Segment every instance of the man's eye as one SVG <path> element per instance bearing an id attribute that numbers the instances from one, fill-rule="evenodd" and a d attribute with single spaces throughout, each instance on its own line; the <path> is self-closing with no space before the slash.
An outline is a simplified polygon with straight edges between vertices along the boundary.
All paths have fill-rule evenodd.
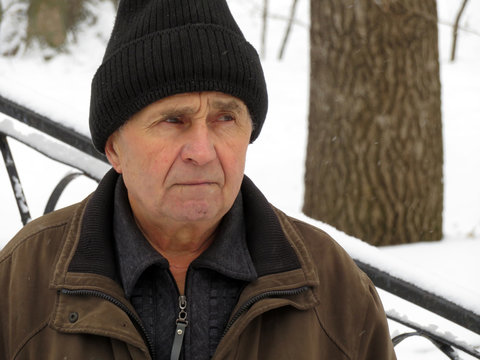
<path id="1" fill-rule="evenodd" d="M 178 124 L 182 123 L 182 121 L 180 117 L 169 117 L 165 119 L 164 118 L 164 122 L 174 124 Z"/>
<path id="2" fill-rule="evenodd" d="M 231 115 L 226 114 L 222 115 L 217 119 L 222 122 L 226 122 L 235 120 L 235 118 Z"/>

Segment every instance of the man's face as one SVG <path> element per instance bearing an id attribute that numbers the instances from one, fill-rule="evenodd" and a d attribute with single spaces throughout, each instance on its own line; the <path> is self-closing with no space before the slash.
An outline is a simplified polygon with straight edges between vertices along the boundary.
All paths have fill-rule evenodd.
<path id="1" fill-rule="evenodd" d="M 156 223 L 158 219 L 179 223 L 204 221 L 209 222 L 218 222 L 231 207 L 239 191 L 243 177 L 246 154 L 252 129 L 251 121 L 247 108 L 243 102 L 237 98 L 219 92 L 203 92 L 176 95 L 162 99 L 144 108 L 130 119 L 107 140 L 106 154 L 116 171 L 122 174 L 127 189 L 130 203 L 137 220 Z"/>

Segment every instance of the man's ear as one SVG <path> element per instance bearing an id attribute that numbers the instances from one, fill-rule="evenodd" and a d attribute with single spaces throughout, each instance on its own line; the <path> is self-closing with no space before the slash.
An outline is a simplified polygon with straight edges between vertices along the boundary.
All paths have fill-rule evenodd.
<path id="1" fill-rule="evenodd" d="M 117 149 L 116 139 L 117 135 L 117 133 L 116 132 L 109 136 L 106 142 L 105 149 L 105 154 L 108 160 L 117 173 L 121 174 L 122 172 L 121 164 L 120 159 L 120 155 Z"/>

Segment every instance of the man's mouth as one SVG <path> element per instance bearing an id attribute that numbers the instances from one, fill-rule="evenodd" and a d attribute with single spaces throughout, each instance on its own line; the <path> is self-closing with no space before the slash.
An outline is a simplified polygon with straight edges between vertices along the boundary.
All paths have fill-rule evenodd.
<path id="1" fill-rule="evenodd" d="M 207 181 L 201 180 L 199 181 L 190 181 L 186 182 L 178 183 L 178 185 L 185 186 L 194 186 L 209 185 L 213 185 L 216 183 L 212 181 Z"/>

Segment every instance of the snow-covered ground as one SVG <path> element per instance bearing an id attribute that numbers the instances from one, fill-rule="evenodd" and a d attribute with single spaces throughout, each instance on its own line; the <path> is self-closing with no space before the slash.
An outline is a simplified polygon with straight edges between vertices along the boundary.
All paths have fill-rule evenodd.
<path id="1" fill-rule="evenodd" d="M 445 155 L 445 185 L 444 238 L 441 242 L 406 245 L 377 249 L 351 238 L 327 225 L 307 219 L 327 231 L 351 253 L 365 261 L 380 264 L 394 273 L 400 271 L 413 282 L 438 294 L 442 294 L 480 314 L 480 288 L 479 284 L 480 264 L 477 260 L 480 250 L 480 143 L 477 139 L 480 132 L 480 3 L 476 1 L 468 3 L 461 25 L 475 32 L 460 31 L 456 63 L 448 62 L 451 43 L 452 25 L 461 0 L 438 0 L 442 91 Z M 246 172 L 274 204 L 292 215 L 305 219 L 301 213 L 307 128 L 309 73 L 308 22 L 308 0 L 298 1 L 297 17 L 298 21 L 293 29 L 282 61 L 276 60 L 286 26 L 291 0 L 278 0 L 270 3 L 272 15 L 268 23 L 267 44 L 267 55 L 263 61 L 270 97 L 269 113 L 260 137 L 249 149 Z M 68 53 L 45 63 L 40 58 L 37 50 L 21 58 L 0 59 L 0 95 L 11 98 L 83 133 L 88 135 L 88 116 L 90 81 L 103 55 L 104 43 L 109 35 L 114 15 L 109 3 L 101 3 L 95 12 L 102 15 L 95 26 L 84 26 L 78 37 L 78 42 Z M 71 169 L 46 158 L 21 144 L 10 140 L 13 152 L 33 218 L 41 215 L 50 194 L 56 184 Z M 22 227 L 4 167 L 0 165 L 0 216 L 1 220 L 0 249 Z M 412 319 L 423 324 L 433 323 L 480 348 L 479 336 L 474 335 L 381 291 L 382 299 L 387 310 L 395 309 L 405 313 L 413 314 Z M 258 49 L 260 44 L 261 10 L 260 0 L 228 0 L 248 40 Z M 442 355 L 425 339 L 408 339 L 396 348 L 399 359 L 441 359 Z M 81 177 L 70 185 L 61 199 L 59 207 L 81 199 L 95 188 L 96 182 Z M 398 333 L 402 328 L 391 322 L 392 335 Z"/>

